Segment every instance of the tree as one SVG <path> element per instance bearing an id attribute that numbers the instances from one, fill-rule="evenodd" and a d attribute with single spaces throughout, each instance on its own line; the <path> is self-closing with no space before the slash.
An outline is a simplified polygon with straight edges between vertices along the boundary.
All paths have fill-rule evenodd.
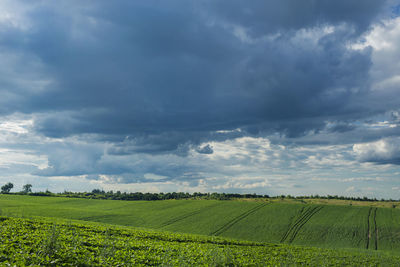
<path id="1" fill-rule="evenodd" d="M 10 182 L 1 187 L 1 193 L 2 193 L 6 194 L 10 192 L 10 191 L 13 187 L 13 184 Z"/>
<path id="2" fill-rule="evenodd" d="M 26 193 L 31 193 L 32 192 L 31 187 L 32 189 L 32 185 L 31 184 L 27 184 L 23 186 L 23 193 L 28 194 Z"/>

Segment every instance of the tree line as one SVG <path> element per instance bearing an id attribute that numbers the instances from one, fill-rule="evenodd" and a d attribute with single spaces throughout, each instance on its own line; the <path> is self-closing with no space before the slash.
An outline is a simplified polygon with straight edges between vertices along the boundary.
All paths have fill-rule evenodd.
<path id="1" fill-rule="evenodd" d="M 335 195 L 319 196 L 321 195 L 301 196 L 282 195 L 276 196 L 270 196 L 266 194 L 263 195 L 259 194 L 221 193 L 213 192 L 215 193 L 204 193 L 198 192 L 190 193 L 184 192 L 152 193 L 133 192 L 109 191 L 105 191 L 101 189 L 94 189 L 90 192 L 75 192 L 65 191 L 61 193 L 54 193 L 47 190 L 43 192 L 32 192 L 32 184 L 26 184 L 22 187 L 22 191 L 14 193 L 10 193 L 11 189 L 15 186 L 10 182 L 1 187 L 1 194 L 26 194 L 34 196 L 47 196 L 62 197 L 77 198 L 100 199 L 135 201 L 140 200 L 154 200 L 187 199 L 209 199 L 220 200 L 243 199 L 265 199 L 269 198 L 274 199 L 278 198 L 283 199 L 333 199 L 357 201 L 400 201 L 400 200 L 386 199 L 380 199 L 364 197 L 348 197 Z"/>
<path id="2" fill-rule="evenodd" d="M 106 191 L 98 189 L 95 189 L 90 192 L 69 192 L 65 191 L 62 193 L 40 192 L 34 193 L 30 193 L 30 195 L 51 196 L 58 196 L 76 198 L 104 199 L 117 200 L 137 201 L 138 200 L 164 200 L 177 199 L 175 200 L 184 199 L 205 199 L 224 200 L 228 200 L 238 198 L 269 198 L 269 195 L 246 194 L 228 193 L 202 193 L 198 192 L 192 193 L 184 192 L 152 193 L 132 192 L 110 191 Z"/>
<path id="3" fill-rule="evenodd" d="M 10 193 L 11 189 L 14 187 L 13 183 L 9 182 L 8 183 L 2 186 L 1 188 L 1 192 L 2 194 L 6 194 Z M 23 186 L 23 191 L 22 189 L 21 193 L 26 193 L 24 194 L 30 193 L 32 192 L 31 187 L 32 189 L 32 185 L 31 184 L 27 184 Z"/>

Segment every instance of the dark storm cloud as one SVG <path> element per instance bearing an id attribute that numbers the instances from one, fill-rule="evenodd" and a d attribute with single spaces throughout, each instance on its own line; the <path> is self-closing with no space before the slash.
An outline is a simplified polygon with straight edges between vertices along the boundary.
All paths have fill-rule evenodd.
<path id="1" fill-rule="evenodd" d="M 341 123 L 336 125 L 335 125 L 329 129 L 331 132 L 336 133 L 334 132 L 342 133 L 351 131 L 355 129 L 356 127 L 354 125 L 350 124 Z"/>
<path id="2" fill-rule="evenodd" d="M 359 32 L 365 31 L 370 25 L 371 21 L 379 12 L 384 5 L 385 1 L 366 0 L 361 3 L 357 0 L 341 1 L 317 0 L 312 0 L 298 1 L 294 0 L 276 1 L 268 1 L 258 0 L 252 1 L 250 5 L 239 0 L 230 1 L 228 6 L 225 1 L 217 0 L 219 1 L 212 1 L 212 6 L 216 8 L 218 15 L 227 20 L 235 24 L 239 24 L 249 29 L 251 34 L 255 36 L 260 36 L 264 35 L 268 32 L 274 32 L 295 30 L 317 26 L 323 24 L 337 24 L 346 23 L 355 28 Z"/>
<path id="3" fill-rule="evenodd" d="M 211 154 L 213 153 L 213 149 L 212 146 L 211 146 L 208 144 L 202 147 L 197 148 L 196 150 L 198 153 L 205 154 Z"/>
<path id="4" fill-rule="evenodd" d="M 220 142 L 231 139 L 241 137 L 247 134 L 246 132 L 233 131 L 223 132 L 222 133 L 214 132 L 206 133 L 185 131 L 181 132 L 177 131 L 168 131 L 170 132 L 161 133 L 137 134 L 133 136 L 127 136 L 121 141 L 115 143 L 113 147 L 109 148 L 107 152 L 113 155 L 127 155 L 135 153 L 160 154 L 165 153 L 173 153 L 180 156 L 186 156 L 189 149 L 194 148 L 198 153 L 212 154 L 212 147 L 207 145 L 205 146 L 199 147 L 201 144 L 209 140 L 219 141 Z"/>
<path id="5" fill-rule="evenodd" d="M 105 140 L 119 143 L 109 150 L 110 154 L 161 153 L 172 151 L 181 155 L 204 142 L 238 136 L 234 129 L 244 128 L 240 135 L 250 135 L 278 133 L 288 137 L 297 137 L 324 129 L 328 120 L 345 121 L 362 118 L 374 112 L 382 112 L 381 108 L 363 104 L 369 93 L 369 72 L 371 65 L 371 49 L 353 50 L 348 48 L 348 44 L 367 30 L 384 5 L 384 1 L 304 1 L 282 1 L 223 2 L 219 1 L 152 1 L 140 2 L 118 1 L 100 1 L 92 2 L 62 1 L 56 5 L 47 0 L 31 6 L 25 14 L 29 25 L 27 29 L 12 26 L 2 27 L 0 47 L 11 61 L 10 67 L 15 75 L 22 69 L 24 79 L 38 82 L 37 89 L 28 83 L 18 84 L 19 78 L 9 75 L 1 78 L 4 105 L 0 111 L 4 113 L 22 112 L 35 114 L 35 130 L 47 137 L 63 137 L 92 133 Z M 229 133 L 222 137 L 214 132 L 224 130 Z M 202 148 L 200 153 L 213 151 Z"/>

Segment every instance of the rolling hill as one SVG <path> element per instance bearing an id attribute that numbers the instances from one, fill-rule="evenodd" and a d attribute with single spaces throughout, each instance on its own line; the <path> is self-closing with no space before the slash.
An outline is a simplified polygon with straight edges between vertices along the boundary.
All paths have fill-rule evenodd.
<path id="1" fill-rule="evenodd" d="M 267 200 L 251 201 L 187 200 L 145 201 L 123 201 L 80 199 L 56 197 L 43 197 L 12 195 L 0 195 L 0 205 L 1 215 L 30 218 L 43 217 L 77 220 L 143 228 L 172 232 L 224 237 L 250 241 L 289 244 L 327 248 L 349 248 L 391 251 L 395 252 L 400 251 L 400 209 L 366 205 L 341 205 L 318 202 L 308 203 L 297 201 L 288 202 Z"/>

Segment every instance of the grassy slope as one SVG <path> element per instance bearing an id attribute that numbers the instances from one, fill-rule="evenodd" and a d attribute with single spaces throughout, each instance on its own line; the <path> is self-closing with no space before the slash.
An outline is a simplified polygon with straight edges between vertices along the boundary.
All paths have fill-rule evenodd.
<path id="1" fill-rule="evenodd" d="M 20 217 L 27 217 L 40 216 L 82 220 L 139 227 L 152 228 L 163 230 L 209 235 L 215 235 L 246 240 L 272 242 L 277 243 L 282 242 L 303 245 L 336 248 L 345 247 L 364 248 L 369 244 L 369 249 L 373 249 L 374 238 L 378 237 L 378 248 L 387 250 L 400 251 L 400 210 L 391 208 L 377 208 L 376 215 L 377 232 L 375 235 L 374 222 L 372 215 L 368 218 L 370 207 L 337 205 L 307 204 L 296 201 L 269 202 L 251 201 L 176 200 L 162 201 L 137 201 L 133 202 L 121 201 L 57 198 L 8 195 L 0 195 L 0 207 L 2 214 Z M 368 243 L 368 232 L 370 232 L 370 239 Z"/>
<path id="2" fill-rule="evenodd" d="M 304 206 L 305 205 L 278 203 L 270 204 L 258 210 L 237 223 L 220 235 L 223 236 L 246 240 L 261 241 L 267 241 L 276 243 L 280 242 L 285 233 L 293 220 Z"/>
<path id="3" fill-rule="evenodd" d="M 217 231 L 227 223 L 232 220 L 249 210 L 256 207 L 261 204 L 254 202 L 225 201 L 224 201 L 218 201 L 213 205 L 209 208 L 205 209 L 205 207 L 198 212 L 191 215 L 191 211 L 187 210 L 186 215 L 190 215 L 171 224 L 164 226 L 163 229 L 171 231 L 185 232 L 190 233 L 210 235 Z M 175 218 L 180 219 L 179 215 Z"/>
<path id="4" fill-rule="evenodd" d="M 166 201 L 136 201 L 134 202 L 107 200 L 75 199 L 63 198 L 41 197 L 6 195 L 0 195 L 0 207 L 2 214 L 7 215 L 27 217 L 35 216 L 52 217 L 100 222 L 130 226 L 141 226 L 151 228 L 161 227 L 164 222 L 172 219 L 176 216 L 190 210 L 194 210 L 204 208 L 215 205 L 218 201 L 193 201 L 189 200 L 181 201 L 174 200 Z"/>
<path id="5" fill-rule="evenodd" d="M 119 226 L 109 226 L 92 223 L 80 223 L 64 222 L 60 220 L 24 219 L 0 217 L 0 264 L 6 266 L 25 266 L 29 265 L 62 266 L 149 266 L 161 265 L 174 266 L 276 266 L 280 265 L 335 266 L 394 266 L 400 261 L 400 257 L 386 252 L 350 250 L 339 249 L 335 250 L 306 247 L 299 247 L 283 244 L 276 245 L 264 243 L 254 243 L 211 237 L 144 230 L 137 230 Z"/>
<path id="6" fill-rule="evenodd" d="M 366 244 L 366 234 L 367 230 L 366 223 L 368 212 L 368 207 L 332 206 L 324 206 L 320 211 L 307 222 L 299 232 L 293 243 L 296 244 L 306 245 L 307 243 L 311 243 L 315 245 L 326 247 L 348 247 L 365 248 Z"/>
<path id="7" fill-rule="evenodd" d="M 393 209 L 377 209 L 377 219 L 378 233 L 377 231 L 378 239 L 378 249 L 395 250 L 400 250 L 400 211 Z"/>

